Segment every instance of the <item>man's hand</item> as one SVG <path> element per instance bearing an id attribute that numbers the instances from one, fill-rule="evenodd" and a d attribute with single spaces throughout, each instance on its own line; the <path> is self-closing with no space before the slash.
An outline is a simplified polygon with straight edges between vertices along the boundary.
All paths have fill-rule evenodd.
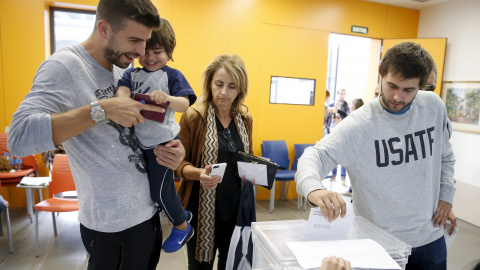
<path id="1" fill-rule="evenodd" d="M 345 217 L 346 211 L 346 204 L 342 197 L 336 192 L 325 190 L 315 190 L 308 194 L 308 200 L 312 203 L 318 206 L 321 210 L 325 218 L 330 222 L 336 219 L 341 214 L 341 218 Z"/>
<path id="2" fill-rule="evenodd" d="M 210 172 L 211 168 L 212 165 L 207 165 L 209 166 L 206 166 L 200 176 L 200 184 L 205 188 L 209 190 L 213 190 L 216 189 L 217 185 L 222 179 L 222 177 L 217 175 L 214 175 L 210 176 Z"/>
<path id="3" fill-rule="evenodd" d="M 340 107 L 340 105 L 344 102 L 339 99 L 338 98 L 335 102 L 334 108 L 334 112 L 336 113 Z"/>
<path id="4" fill-rule="evenodd" d="M 450 232 L 449 230 L 449 234 L 450 236 L 453 232 L 455 228 L 456 226 L 457 228 L 456 217 L 453 212 L 453 210 L 451 210 L 448 215 L 447 220 L 449 220 L 451 225 Z M 446 226 L 446 222 L 444 225 L 444 230 Z"/>
<path id="5" fill-rule="evenodd" d="M 141 103 L 130 98 L 124 97 L 117 97 L 113 98 L 99 100 L 98 102 L 105 112 L 105 118 L 111 120 L 116 123 L 126 127 L 130 127 L 137 124 L 145 122 L 145 118 L 141 115 L 140 111 L 143 110 L 154 111 L 163 113 L 166 110 L 158 106 L 146 104 Z"/>
<path id="6" fill-rule="evenodd" d="M 435 223 L 432 225 L 437 226 L 444 226 L 449 215 L 451 211 L 452 206 L 450 203 L 440 200 L 439 200 L 437 208 L 431 220 Z M 456 218 L 455 221 L 456 223 Z"/>
<path id="7" fill-rule="evenodd" d="M 323 259 L 322 264 L 320 268 L 320 270 L 349 270 L 351 269 L 351 265 L 349 261 L 345 260 L 342 258 L 333 257 L 327 258 L 327 257 Z"/>
<path id="8" fill-rule="evenodd" d="M 184 159 L 185 155 L 185 150 L 179 139 L 175 139 L 164 145 L 159 145 L 154 148 L 154 153 L 157 157 L 156 159 L 159 164 L 173 170 L 177 169 L 180 164 Z"/>

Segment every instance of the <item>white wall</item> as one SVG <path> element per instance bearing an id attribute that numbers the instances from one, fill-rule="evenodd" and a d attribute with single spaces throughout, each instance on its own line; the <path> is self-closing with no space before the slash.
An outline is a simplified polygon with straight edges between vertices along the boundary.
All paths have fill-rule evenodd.
<path id="1" fill-rule="evenodd" d="M 418 38 L 432 38 L 447 37 L 447 45 L 443 81 L 480 81 L 480 0 L 456 0 L 451 2 L 438 5 L 421 10 L 419 23 Z M 451 141 L 456 155 L 455 176 L 457 183 L 457 190 L 454 201 L 453 208 L 457 217 L 480 227 L 480 212 L 478 208 L 480 201 L 480 134 L 457 131 L 454 131 Z"/>

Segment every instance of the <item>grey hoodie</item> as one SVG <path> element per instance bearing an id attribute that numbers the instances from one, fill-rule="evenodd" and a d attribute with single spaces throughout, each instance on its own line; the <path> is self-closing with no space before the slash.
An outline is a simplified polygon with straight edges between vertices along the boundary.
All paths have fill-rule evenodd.
<path id="1" fill-rule="evenodd" d="M 432 218 L 434 214 L 439 200 L 452 203 L 455 190 L 454 183 L 454 166 L 455 160 L 450 142 L 451 126 L 442 100 L 432 92 L 419 91 L 408 110 L 403 114 L 398 115 L 385 111 L 378 98 L 371 101 L 352 113 L 337 125 L 333 132 L 320 141 L 313 147 L 306 149 L 298 164 L 298 170 L 296 175 L 297 191 L 304 196 L 315 190 L 324 188 L 321 182 L 337 164 L 343 165 L 349 173 L 353 191 L 353 199 L 354 213 L 366 218 L 413 247 L 417 247 L 433 242 L 442 236 L 443 232 L 441 228 L 433 226 Z"/>

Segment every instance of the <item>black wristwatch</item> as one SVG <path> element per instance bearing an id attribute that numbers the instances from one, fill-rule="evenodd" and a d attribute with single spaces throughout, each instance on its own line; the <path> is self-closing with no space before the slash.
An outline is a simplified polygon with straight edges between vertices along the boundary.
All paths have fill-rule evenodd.
<path id="1" fill-rule="evenodd" d="M 91 107 L 91 109 L 90 113 L 92 120 L 93 120 L 97 123 L 101 122 L 105 120 L 105 112 L 101 106 L 99 105 L 97 101 L 90 103 Z"/>

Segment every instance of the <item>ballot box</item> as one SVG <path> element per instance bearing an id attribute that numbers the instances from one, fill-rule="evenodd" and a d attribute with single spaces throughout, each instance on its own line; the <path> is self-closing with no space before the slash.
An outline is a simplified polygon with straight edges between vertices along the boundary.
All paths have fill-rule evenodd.
<path id="1" fill-rule="evenodd" d="M 288 242 L 311 241 L 313 240 L 303 238 L 307 223 L 306 220 L 301 219 L 299 220 L 285 220 L 279 221 L 257 222 L 252 223 L 253 257 L 253 261 L 252 265 L 254 270 L 283 270 L 304 269 L 298 263 L 293 253 L 286 244 Z M 411 246 L 398 239 L 362 217 L 356 216 L 353 223 L 352 227 L 347 235 L 327 240 L 343 240 L 366 239 L 372 239 L 382 246 L 393 259 L 404 269 L 408 261 L 408 257 L 411 253 Z M 324 259 L 319 253 L 319 261 Z M 314 241 L 321 241 L 321 239 L 314 239 Z"/>

